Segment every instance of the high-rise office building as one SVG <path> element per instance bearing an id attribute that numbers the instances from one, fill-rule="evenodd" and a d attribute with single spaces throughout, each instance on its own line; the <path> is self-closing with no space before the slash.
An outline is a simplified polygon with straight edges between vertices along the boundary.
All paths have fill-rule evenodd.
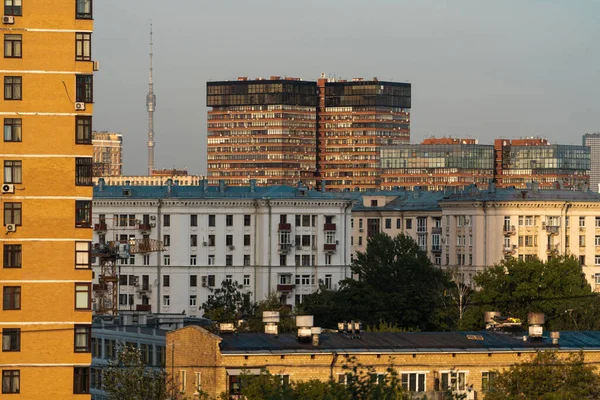
<path id="1" fill-rule="evenodd" d="M 207 82 L 207 105 L 213 109 L 208 112 L 208 164 L 207 173 L 210 184 L 215 184 L 222 178 L 229 185 L 248 185 L 248 178 L 255 178 L 259 185 L 292 184 L 302 181 L 308 185 L 314 185 L 316 181 L 316 122 L 317 88 L 315 82 L 308 82 L 292 78 L 271 77 L 269 80 L 240 78 L 236 81 Z"/>
<path id="2" fill-rule="evenodd" d="M 102 132 L 92 132 L 93 154 L 93 177 L 112 177 L 121 176 L 123 163 L 122 158 L 122 151 L 123 139 L 121 133 L 104 131 Z"/>
<path id="3" fill-rule="evenodd" d="M 590 186 L 592 191 L 596 192 L 600 192 L 600 133 L 589 133 L 584 135 L 583 136 L 583 145 L 590 148 Z"/>
<path id="4" fill-rule="evenodd" d="M 2 241 L 3 265 L 0 276 L 3 303 L 0 318 L 2 345 L 0 368 L 2 375 L 2 398 L 14 394 L 15 398 L 82 399 L 89 398 L 92 271 L 90 267 L 92 186 L 92 143 L 93 71 L 98 68 L 91 58 L 91 44 L 93 25 L 91 0 L 73 0 L 37 1 L 5 0 L 2 23 L 4 43 L 4 56 L 0 78 L 4 84 L 4 100 L 0 105 L 4 126 L 1 156 L 4 166 L 4 179 L 1 193 L 4 216 Z"/>
<path id="5" fill-rule="evenodd" d="M 410 142 L 410 130 L 411 84 L 380 81 L 376 78 L 369 80 L 355 78 L 350 81 L 338 80 L 330 80 L 323 78 L 318 81 L 319 90 L 318 137 L 318 173 L 321 180 L 329 190 L 358 189 L 362 190 L 378 188 L 381 182 L 380 151 L 386 147 Z"/>
<path id="6" fill-rule="evenodd" d="M 474 183 L 480 187 L 486 187 L 489 181 L 493 180 L 494 162 L 493 145 L 479 145 L 475 139 L 431 138 L 425 140 L 420 144 L 406 144 L 394 146 L 385 146 L 381 151 L 382 181 L 380 187 L 384 190 L 389 190 L 396 186 L 410 188 L 419 187 L 431 190 L 443 190 L 448 187 L 463 188 Z"/>
<path id="7" fill-rule="evenodd" d="M 309 186 L 321 183 L 331 190 L 377 188 L 380 182 L 380 149 L 386 146 L 408 143 L 410 134 L 411 85 L 407 83 L 384 82 L 377 79 L 367 80 L 356 78 L 350 81 L 321 78 L 317 83 L 273 76 L 269 80 L 240 78 L 236 81 L 207 82 L 207 105 L 212 108 L 208 113 L 208 178 L 213 185 L 222 179 L 229 185 L 244 185 L 253 177 L 259 185 L 276 184 L 294 184 L 300 181 Z"/>
<path id="8" fill-rule="evenodd" d="M 590 149 L 584 146 L 550 144 L 547 140 L 537 138 L 508 140 L 504 139 L 498 139 L 494 141 L 494 151 L 495 155 L 494 168 L 494 177 L 498 187 L 505 187 L 514 186 L 518 188 L 525 188 L 527 183 L 538 182 L 540 189 L 545 189 L 559 186 L 563 188 L 576 188 L 589 184 L 590 156 Z"/>

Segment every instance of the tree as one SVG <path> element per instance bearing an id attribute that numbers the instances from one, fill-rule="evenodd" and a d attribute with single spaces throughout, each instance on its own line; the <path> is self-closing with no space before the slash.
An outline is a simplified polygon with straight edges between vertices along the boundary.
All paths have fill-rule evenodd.
<path id="1" fill-rule="evenodd" d="M 254 307 L 255 313 L 248 321 L 247 330 L 253 332 L 264 332 L 264 325 L 262 319 L 262 311 L 278 311 L 280 314 L 280 321 L 278 325 L 280 333 L 288 332 L 292 332 L 296 330 L 295 320 L 294 319 L 290 307 L 282 305 L 279 297 L 277 293 L 271 293 L 263 300 L 258 302 Z"/>
<path id="2" fill-rule="evenodd" d="M 309 297 L 304 305 L 305 312 L 314 313 L 318 323 L 322 323 L 317 313 L 329 310 L 325 317 L 333 315 L 343 320 L 353 319 L 362 321 L 366 325 L 376 327 L 380 321 L 406 329 L 415 330 L 431 330 L 441 326 L 439 309 L 443 308 L 443 297 L 445 289 L 450 288 L 450 280 L 445 272 L 432 265 L 427 255 L 410 236 L 401 234 L 393 238 L 381 233 L 368 238 L 366 251 L 358 253 L 352 264 L 352 271 L 359 279 L 345 279 L 339 292 L 322 291 L 313 298 Z"/>
<path id="3" fill-rule="evenodd" d="M 454 327 L 459 327 L 463 319 L 465 313 L 471 302 L 471 298 L 473 294 L 473 289 L 469 286 L 464 284 L 464 278 L 460 273 L 458 267 L 447 269 L 447 271 L 451 280 L 451 286 L 446 290 L 445 297 L 445 301 L 447 308 L 445 315 L 452 321 L 451 324 Z"/>
<path id="4" fill-rule="evenodd" d="M 598 315 L 600 308 L 600 297 L 592 291 L 581 270 L 578 260 L 571 256 L 554 257 L 546 262 L 536 259 L 525 261 L 514 259 L 506 260 L 476 275 L 474 280 L 479 289 L 472 297 L 472 305 L 466 313 L 462 327 L 469 329 L 480 329 L 484 327 L 483 318 L 484 311 L 498 311 L 507 316 L 520 318 L 525 321 L 529 312 L 541 312 L 546 314 L 546 327 L 550 330 L 594 330 L 600 327 Z"/>
<path id="5" fill-rule="evenodd" d="M 171 393 L 179 393 L 179 391 L 172 391 L 175 383 L 169 380 L 165 371 L 149 367 L 142 362 L 141 353 L 138 349 L 131 346 L 124 346 L 118 351 L 116 359 L 109 361 L 109 365 L 103 373 L 102 389 L 106 392 L 111 400 L 155 400 L 178 399 L 181 397 L 173 397 Z"/>
<path id="6" fill-rule="evenodd" d="M 538 352 L 533 360 L 516 365 L 505 371 L 498 373 L 491 389 L 486 395 L 486 400 L 503 400 L 532 399 L 563 400 L 596 399 L 600 398 L 600 376 L 595 373 L 595 367 L 584 364 L 584 353 L 572 353 L 567 358 L 561 357 L 556 351 Z"/>
<path id="7" fill-rule="evenodd" d="M 255 314 L 256 304 L 251 301 L 251 292 L 239 292 L 244 287 L 235 281 L 224 280 L 220 288 L 215 289 L 209 288 L 212 295 L 202 306 L 205 317 L 218 322 L 230 322 L 237 321 L 243 318 L 247 318 Z"/>

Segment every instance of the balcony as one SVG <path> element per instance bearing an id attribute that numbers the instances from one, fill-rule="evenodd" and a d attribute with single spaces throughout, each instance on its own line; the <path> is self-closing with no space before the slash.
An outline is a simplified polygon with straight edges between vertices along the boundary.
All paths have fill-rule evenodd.
<path id="1" fill-rule="evenodd" d="M 335 244 L 324 244 L 324 251 L 327 252 L 335 252 L 337 248 L 337 245 Z"/>
<path id="2" fill-rule="evenodd" d="M 285 243 L 283 244 L 279 244 L 279 250 L 278 248 L 279 253 L 287 254 L 290 251 L 292 247 L 293 246 L 289 243 Z"/>
<path id="3" fill-rule="evenodd" d="M 149 304 L 137 304 L 136 307 L 136 311 L 142 311 L 151 312 L 152 310 L 152 306 Z"/>
<path id="4" fill-rule="evenodd" d="M 504 246 L 503 251 L 503 252 L 505 255 L 510 254 L 515 254 L 517 247 L 516 245 L 512 245 L 510 246 Z"/>
<path id="5" fill-rule="evenodd" d="M 546 226 L 546 230 L 549 235 L 551 235 L 555 236 L 559 234 L 559 226 Z"/>
<path id="6" fill-rule="evenodd" d="M 137 287 L 136 290 L 137 293 L 142 293 L 140 294 L 147 293 L 151 293 L 152 291 L 150 285 L 142 285 L 141 287 Z"/>
<path id="7" fill-rule="evenodd" d="M 107 231 L 107 225 L 104 223 L 96 223 L 98 224 L 94 224 L 94 231 L 103 232 Z"/>
<path id="8" fill-rule="evenodd" d="M 280 292 L 290 292 L 294 289 L 295 285 L 293 284 L 278 284 L 277 287 L 277 291 Z"/>
<path id="9" fill-rule="evenodd" d="M 142 231 L 150 231 L 152 226 L 150 225 L 152 224 L 139 224 L 138 227 L 139 230 Z"/>
<path id="10" fill-rule="evenodd" d="M 547 246 L 547 250 L 546 252 L 548 256 L 558 255 L 559 251 L 558 245 L 549 245 Z"/>
<path id="11" fill-rule="evenodd" d="M 442 234 L 442 228 L 440 227 L 432 227 L 432 234 Z"/>
<path id="12" fill-rule="evenodd" d="M 291 224 L 289 223 L 279 223 L 278 230 L 281 231 L 291 231 Z"/>
<path id="13" fill-rule="evenodd" d="M 514 235 L 516 234 L 516 230 L 515 226 L 511 226 L 505 225 L 503 229 L 503 234 L 506 236 Z"/>
<path id="14" fill-rule="evenodd" d="M 323 230 L 326 231 L 336 231 L 336 224 L 332 223 L 325 223 L 324 226 Z"/>
<path id="15" fill-rule="evenodd" d="M 441 246 L 432 246 L 432 250 L 431 248 L 432 253 L 441 253 L 442 251 L 442 250 Z"/>

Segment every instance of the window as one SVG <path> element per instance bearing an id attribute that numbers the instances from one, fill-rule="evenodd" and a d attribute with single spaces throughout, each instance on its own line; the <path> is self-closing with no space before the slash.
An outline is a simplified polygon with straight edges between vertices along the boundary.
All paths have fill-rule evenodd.
<path id="1" fill-rule="evenodd" d="M 22 142 L 22 118 L 4 118 L 4 142 Z"/>
<path id="2" fill-rule="evenodd" d="M 250 286 L 250 275 L 244 275 L 243 278 L 243 286 L 247 287 Z"/>
<path id="3" fill-rule="evenodd" d="M 209 255 L 208 258 L 208 265 L 211 266 L 215 265 L 215 255 Z"/>
<path id="4" fill-rule="evenodd" d="M 247 255 L 244 255 L 243 261 L 243 265 L 246 266 L 250 266 L 251 262 L 251 260 L 250 255 L 246 254 Z"/>
<path id="5" fill-rule="evenodd" d="M 600 255 L 596 255 L 595 258 L 595 265 L 600 265 Z"/>
<path id="6" fill-rule="evenodd" d="M 5 394 L 16 393 L 20 393 L 20 370 L 2 370 L 2 393 Z"/>
<path id="7" fill-rule="evenodd" d="M 163 295 L 163 306 L 169 306 L 170 304 L 170 296 L 168 295 Z"/>
<path id="8" fill-rule="evenodd" d="M 427 218 L 425 217 L 421 217 L 417 218 L 417 232 L 422 233 L 426 232 L 427 230 Z"/>
<path id="9" fill-rule="evenodd" d="M 412 229 L 412 219 L 408 218 L 407 220 L 406 218 L 406 221 L 405 226 L 406 224 L 406 229 Z"/>
<path id="10" fill-rule="evenodd" d="M 90 310 L 91 302 L 91 295 L 90 284 L 84 283 L 75 283 L 75 310 Z"/>
<path id="11" fill-rule="evenodd" d="M 76 116 L 76 144 L 92 144 L 92 117 L 88 116 Z M 6 137 L 6 131 L 5 134 Z"/>
<path id="12" fill-rule="evenodd" d="M 363 228 L 363 220 L 361 217 L 359 220 L 359 230 L 362 230 Z"/>
<path id="13" fill-rule="evenodd" d="M 244 215 L 244 226 L 251 226 L 251 215 Z"/>
<path id="14" fill-rule="evenodd" d="M 91 33 L 76 33 L 76 61 L 92 61 L 91 54 Z"/>
<path id="15" fill-rule="evenodd" d="M 76 102 L 93 103 L 93 75 L 76 75 Z"/>
<path id="16" fill-rule="evenodd" d="M 200 391 L 201 389 L 201 372 L 195 372 L 195 383 L 196 391 Z"/>
<path id="17" fill-rule="evenodd" d="M 192 234 L 191 236 L 190 234 L 190 246 L 193 247 L 197 247 L 197 236 L 196 234 Z"/>
<path id="18" fill-rule="evenodd" d="M 421 250 L 426 251 L 427 249 L 427 235 L 425 234 L 418 234 L 417 241 L 418 245 Z M 464 241 L 464 235 L 463 237 L 463 243 Z"/>
<path id="19" fill-rule="evenodd" d="M 74 352 L 91 352 L 91 325 L 75 325 L 74 330 Z"/>
<path id="20" fill-rule="evenodd" d="M 216 216 L 214 215 L 208 215 L 208 226 L 211 227 L 215 227 L 216 225 Z"/>
<path id="21" fill-rule="evenodd" d="M 192 214 L 194 215 L 190 215 L 190 226 L 193 227 L 197 227 L 198 221 L 198 215 Z"/>
<path id="22" fill-rule="evenodd" d="M 325 257 L 325 265 L 331 265 L 332 261 L 332 256 L 330 254 L 326 254 Z"/>
<path id="23" fill-rule="evenodd" d="M 579 227 L 585 227 L 585 217 L 579 217 Z"/>
<path id="24" fill-rule="evenodd" d="M 230 255 L 226 255 L 226 261 L 225 265 L 228 266 L 233 266 L 233 255 L 229 254 Z"/>
<path id="25" fill-rule="evenodd" d="M 22 58 L 22 35 L 18 34 L 4 34 L 4 58 Z"/>
<path id="26" fill-rule="evenodd" d="M 595 236 L 595 246 L 600 246 L 600 236 Z"/>
<path id="27" fill-rule="evenodd" d="M 244 246 L 250 246 L 251 244 L 251 236 L 249 235 L 244 235 Z"/>
<path id="28" fill-rule="evenodd" d="M 208 246 L 210 247 L 214 247 L 215 245 L 215 235 L 208 235 Z"/>
<path id="29" fill-rule="evenodd" d="M 22 183 L 22 161 L 18 160 L 4 160 L 4 183 L 17 184 Z"/>
<path id="30" fill-rule="evenodd" d="M 386 218 L 385 221 L 385 229 L 391 229 L 392 223 L 392 222 L 391 218 Z"/>
<path id="31" fill-rule="evenodd" d="M 461 372 L 452 371 L 448 372 L 441 372 L 441 387 L 444 392 L 449 390 L 456 391 L 464 391 L 466 388 L 466 372 Z"/>
<path id="32" fill-rule="evenodd" d="M 579 235 L 579 246 L 581 247 L 585 247 L 586 245 L 586 236 L 584 235 Z"/>
<path id="33" fill-rule="evenodd" d="M 85 394 L 89 393 L 90 373 L 90 367 L 75 367 L 74 370 L 73 393 L 76 394 Z"/>
<path id="34" fill-rule="evenodd" d="M 371 203 L 371 207 L 377 207 L 378 205 L 378 200 L 371 200 L 370 203 Z"/>
<path id="35" fill-rule="evenodd" d="M 169 247 L 170 245 L 170 235 L 166 234 L 164 235 L 163 236 L 163 242 L 165 247 Z"/>
<path id="36" fill-rule="evenodd" d="M 9 16 L 21 16 L 22 14 L 22 0 L 4 0 L 4 15 Z"/>
<path id="37" fill-rule="evenodd" d="M 18 328 L 4 328 L 2 331 L 2 352 L 20 352 L 20 342 L 21 330 Z"/>
<path id="38" fill-rule="evenodd" d="M 358 245 L 360 248 L 363 244 L 363 238 L 364 237 L 360 236 L 358 238 Z"/>
<path id="39" fill-rule="evenodd" d="M 22 100 L 22 77 L 18 76 L 4 76 L 4 100 Z"/>
<path id="40" fill-rule="evenodd" d="M 146 255 L 148 254 L 144 255 L 143 256 L 143 264 L 144 266 L 148 266 L 150 263 L 150 255 Z"/>
<path id="41" fill-rule="evenodd" d="M 332 276 L 331 274 L 327 274 L 326 276 L 325 274 L 325 279 L 324 283 L 326 288 L 328 289 L 332 289 Z"/>
<path id="42" fill-rule="evenodd" d="M 180 392 L 184 394 L 185 390 L 187 383 L 187 373 L 185 370 L 181 370 L 179 371 L 180 375 L 179 383 L 180 385 Z"/>
<path id="43" fill-rule="evenodd" d="M 163 287 L 170 287 L 170 275 L 163 275 Z"/>
<path id="44" fill-rule="evenodd" d="M 76 0 L 76 19 L 92 19 L 92 0 Z"/>
<path id="45" fill-rule="evenodd" d="M 233 215 L 226 215 L 226 226 L 230 227 L 233 226 Z"/>
<path id="46" fill-rule="evenodd" d="M 226 246 L 232 246 L 233 244 L 233 235 L 228 235 L 230 234 L 226 235 Z"/>
<path id="47" fill-rule="evenodd" d="M 163 226 L 166 227 L 170 227 L 170 215 L 166 214 L 164 215 L 163 216 Z"/>
<path id="48" fill-rule="evenodd" d="M 91 227 L 92 211 L 92 202 L 90 201 L 76 200 L 76 219 L 75 223 L 76 227 Z"/>
<path id="49" fill-rule="evenodd" d="M 283 254 L 280 254 L 279 265 L 282 266 L 286 266 L 287 264 L 287 255 Z"/>
<path id="50" fill-rule="evenodd" d="M 22 245 L 18 244 L 10 245 L 12 244 L 4 244 L 4 259 L 3 268 L 21 268 L 22 264 Z"/>
<path id="51" fill-rule="evenodd" d="M 401 375 L 402 383 L 402 387 L 406 390 L 412 392 L 425 392 L 425 373 L 402 373 Z"/>
<path id="52" fill-rule="evenodd" d="M 486 393 L 491 392 L 494 390 L 495 383 L 496 377 L 496 372 L 482 372 L 482 392 Z"/>
<path id="53" fill-rule="evenodd" d="M 402 219 L 398 218 L 396 220 L 396 229 L 401 229 L 401 220 Z"/>
<path id="54" fill-rule="evenodd" d="M 119 305 L 127 305 L 127 294 L 119 294 Z"/>
<path id="55" fill-rule="evenodd" d="M 190 275 L 190 287 L 197 287 L 197 275 Z"/>
<path id="56" fill-rule="evenodd" d="M 166 266 L 170 266 L 170 255 L 164 255 L 163 260 L 163 264 Z"/>
<path id="57" fill-rule="evenodd" d="M 92 158 L 76 157 L 75 174 L 75 182 L 76 186 L 93 186 L 92 177 Z"/>
<path id="58" fill-rule="evenodd" d="M 87 269 L 91 268 L 91 258 L 90 260 L 91 242 L 83 242 L 79 241 L 75 243 L 75 269 Z"/>
<path id="59" fill-rule="evenodd" d="M 3 310 L 21 310 L 21 286 L 5 286 L 3 289 Z"/>
<path id="60" fill-rule="evenodd" d="M 208 286 L 210 287 L 214 287 L 215 285 L 215 275 L 208 275 Z"/>
<path id="61" fill-rule="evenodd" d="M 195 295 L 191 295 L 189 298 L 189 305 L 192 306 L 196 306 L 197 302 L 197 296 Z"/>

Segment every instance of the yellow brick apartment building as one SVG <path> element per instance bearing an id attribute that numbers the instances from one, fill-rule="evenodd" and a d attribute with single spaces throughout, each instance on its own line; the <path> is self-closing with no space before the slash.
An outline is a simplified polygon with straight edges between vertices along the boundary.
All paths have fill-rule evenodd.
<path id="1" fill-rule="evenodd" d="M 3 224 L 0 236 L 3 265 L 0 275 L 2 306 L 0 313 L 0 328 L 2 332 L 2 352 L 0 356 L 0 368 L 2 375 L 2 391 L 0 398 L 25 399 L 89 399 L 89 378 L 91 327 L 91 278 L 90 260 L 92 183 L 92 142 L 93 82 L 92 35 L 93 25 L 92 0 L 3 0 L 2 33 L 4 50 L 0 73 L 4 88 L 3 100 L 0 104 L 0 117 L 4 124 L 1 156 L 4 169 L 1 195 L 3 214 Z"/>

